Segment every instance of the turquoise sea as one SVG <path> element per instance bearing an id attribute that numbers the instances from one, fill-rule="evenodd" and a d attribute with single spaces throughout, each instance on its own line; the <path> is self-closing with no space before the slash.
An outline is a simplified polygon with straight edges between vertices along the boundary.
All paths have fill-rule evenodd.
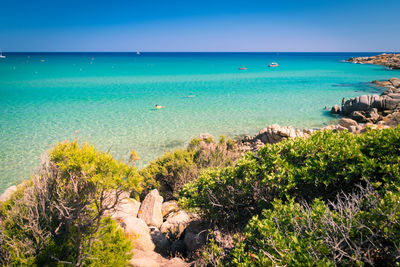
<path id="1" fill-rule="evenodd" d="M 28 178 L 32 169 L 40 163 L 40 155 L 58 142 L 77 136 L 104 151 L 110 151 L 117 159 L 127 160 L 132 149 L 137 151 L 142 159 L 138 166 L 143 166 L 164 152 L 183 146 L 192 138 L 206 132 L 216 136 L 223 134 L 233 137 L 243 134 L 253 134 L 269 124 L 291 125 L 297 127 L 319 127 L 334 120 L 323 108 L 342 103 L 340 99 L 367 93 L 379 93 L 380 90 L 365 82 L 400 76 L 400 72 L 387 70 L 383 66 L 359 65 L 340 62 L 351 56 L 371 56 L 379 53 L 142 53 L 138 55 L 134 53 L 4 53 L 6 59 L 0 59 L 0 192 L 24 178 Z M 279 68 L 267 68 L 270 62 L 278 62 Z M 155 103 L 166 107 L 160 110 L 154 109 Z M 244 65 L 248 70 L 237 70 Z"/>

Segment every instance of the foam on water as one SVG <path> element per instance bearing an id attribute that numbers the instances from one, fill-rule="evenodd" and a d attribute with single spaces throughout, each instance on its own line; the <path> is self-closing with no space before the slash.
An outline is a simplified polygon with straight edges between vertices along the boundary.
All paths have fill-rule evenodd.
<path id="1" fill-rule="evenodd" d="M 389 71 L 379 66 L 341 63 L 340 60 L 353 56 L 371 54 L 318 53 L 144 53 L 140 55 L 122 53 L 30 54 L 6 54 L 7 58 L 0 61 L 0 191 L 24 178 L 28 178 L 31 170 L 39 164 L 40 155 L 58 142 L 67 139 L 72 139 L 76 130 L 80 139 L 93 144 L 99 149 L 111 152 L 117 159 L 126 160 L 132 148 L 140 153 L 142 166 L 165 151 L 181 147 L 194 137 L 205 132 L 218 136 L 224 134 L 233 137 L 245 133 L 254 134 L 263 127 L 275 123 L 300 127 L 317 127 L 333 120 L 322 107 L 341 103 L 341 99 L 367 93 L 376 93 L 380 90 L 364 82 L 380 79 L 386 79 L 399 75 L 399 71 Z M 270 62 L 279 62 L 279 68 L 266 68 Z M 155 103 L 166 107 L 160 110 L 154 108 Z M 243 72 L 237 69 L 244 65 L 249 69 Z"/>

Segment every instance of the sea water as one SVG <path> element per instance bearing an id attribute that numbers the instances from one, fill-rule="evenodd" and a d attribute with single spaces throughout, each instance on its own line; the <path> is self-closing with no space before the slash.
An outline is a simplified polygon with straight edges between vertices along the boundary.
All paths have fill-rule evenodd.
<path id="1" fill-rule="evenodd" d="M 222 134 L 233 137 L 243 134 L 253 134 L 270 124 L 290 125 L 299 128 L 312 128 L 331 123 L 335 120 L 324 108 L 340 103 L 343 97 L 347 98 L 363 94 L 380 93 L 380 89 L 366 82 L 378 79 L 386 79 L 400 75 L 400 71 L 390 71 L 381 66 L 344 63 L 340 61 L 353 56 L 370 56 L 378 53 L 143 53 L 139 55 L 135 53 L 5 53 L 6 59 L 0 59 L 0 193 L 9 186 L 29 177 L 32 170 L 40 164 L 40 156 L 60 141 L 72 140 L 75 136 L 103 151 L 108 151 L 118 160 L 128 160 L 131 149 L 137 151 L 141 158 L 137 166 L 141 167 L 167 151 L 182 147 L 192 138 L 202 133 L 209 133 L 217 137 Z M 278 62 L 279 68 L 267 68 L 271 62 Z M 162 105 L 164 109 L 155 109 L 155 104 Z M 238 70 L 244 66 L 248 70 Z"/>

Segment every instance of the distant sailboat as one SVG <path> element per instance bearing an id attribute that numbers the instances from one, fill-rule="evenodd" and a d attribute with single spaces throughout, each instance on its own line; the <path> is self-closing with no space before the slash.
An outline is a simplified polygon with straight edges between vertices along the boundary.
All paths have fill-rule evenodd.
<path id="1" fill-rule="evenodd" d="M 0 49 L 0 58 L 6 58 L 6 56 L 2 55 L 2 51 Z"/>
<path id="2" fill-rule="evenodd" d="M 138 50 L 136 54 L 139 55 L 140 55 L 140 52 Z"/>

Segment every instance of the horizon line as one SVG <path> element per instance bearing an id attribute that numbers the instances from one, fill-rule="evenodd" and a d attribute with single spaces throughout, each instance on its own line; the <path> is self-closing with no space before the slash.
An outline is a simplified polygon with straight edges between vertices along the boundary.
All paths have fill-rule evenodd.
<path id="1" fill-rule="evenodd" d="M 142 51 L 138 50 L 132 51 L 4 51 L 3 49 L 2 53 L 138 53 L 136 52 L 145 53 L 400 53 L 400 51 Z"/>

